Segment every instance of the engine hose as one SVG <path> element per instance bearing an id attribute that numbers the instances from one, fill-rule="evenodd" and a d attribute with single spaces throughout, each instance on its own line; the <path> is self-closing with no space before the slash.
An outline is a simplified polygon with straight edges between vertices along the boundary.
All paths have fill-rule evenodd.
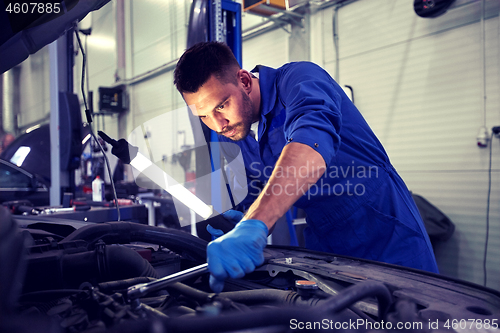
<path id="1" fill-rule="evenodd" d="M 148 261 L 143 258 L 135 251 L 123 246 L 106 246 L 101 255 L 97 248 L 97 253 L 93 251 L 86 252 L 67 255 L 63 256 L 63 274 L 66 280 L 83 282 L 88 281 L 93 278 L 97 278 L 100 281 L 106 281 L 137 277 L 137 276 L 159 278 L 158 274 Z"/>
<path id="2" fill-rule="evenodd" d="M 172 318 L 163 322 L 168 332 L 193 332 L 210 331 L 219 332 L 235 330 L 241 330 L 258 327 L 264 327 L 274 325 L 282 325 L 289 329 L 293 319 L 299 322 L 321 322 L 325 319 L 336 321 L 337 313 L 358 301 L 367 297 L 377 297 L 379 304 L 379 318 L 382 319 L 387 311 L 392 299 L 389 291 L 385 285 L 381 283 L 372 281 L 366 281 L 347 288 L 336 296 L 328 299 L 320 307 L 281 307 L 272 309 L 256 310 L 251 312 L 223 314 L 215 317 L 203 317 L 194 319 L 187 321 L 180 318 Z"/>
<path id="3" fill-rule="evenodd" d="M 136 310 L 134 311 L 145 315 L 146 316 L 150 316 L 164 318 L 168 318 L 168 316 L 162 312 L 154 308 L 153 308 L 146 304 L 142 303 L 141 303 L 138 309 L 134 309 Z"/>
<path id="4" fill-rule="evenodd" d="M 106 244 L 117 243 L 145 242 L 164 246 L 173 251 L 185 257 L 191 258 L 192 260 L 202 262 L 206 261 L 206 250 L 207 242 L 184 231 L 175 229 L 165 228 L 161 228 L 130 222 L 107 222 L 105 223 L 93 224 L 81 228 L 75 231 L 58 243 L 62 244 L 78 240 L 85 240 L 92 248 L 101 238 Z"/>
<path id="5" fill-rule="evenodd" d="M 390 292 L 386 286 L 382 282 L 369 281 L 365 281 L 351 286 L 345 289 L 336 296 L 328 299 L 322 306 L 322 310 L 326 312 L 337 313 L 347 308 L 358 301 L 368 297 L 376 297 L 378 301 L 378 318 L 380 319 L 384 318 L 390 305 L 392 302 L 392 297 Z"/>
<path id="6" fill-rule="evenodd" d="M 170 294 L 173 291 L 177 292 L 191 299 L 203 304 L 210 302 L 215 294 L 205 292 L 189 286 L 185 284 L 180 282 L 175 282 L 177 283 L 173 283 L 165 288 Z"/>
<path id="7" fill-rule="evenodd" d="M 27 268 L 27 273 L 25 277 L 23 289 L 24 293 L 50 289 L 78 288 L 84 282 L 98 283 L 105 281 L 112 281 L 141 276 L 158 278 L 158 274 L 148 261 L 143 258 L 135 251 L 124 246 L 117 246 L 113 245 L 102 248 L 97 251 L 89 251 L 74 253 L 66 253 L 60 250 L 39 254 L 30 255 Z"/>
<path id="8" fill-rule="evenodd" d="M 315 297 L 307 298 L 302 298 L 299 294 L 294 291 L 290 291 L 274 289 L 243 290 L 241 291 L 223 292 L 217 295 L 212 293 L 208 293 L 191 287 L 182 283 L 178 282 L 172 284 L 166 288 L 169 292 L 174 290 L 181 294 L 202 304 L 204 304 L 218 299 L 219 298 L 226 298 L 232 301 L 245 304 L 246 305 L 269 304 L 286 304 L 300 306 L 314 306 L 322 304 L 327 300 Z"/>
<path id="9" fill-rule="evenodd" d="M 182 306 L 177 306 L 173 307 L 163 310 L 163 311 L 167 316 L 172 317 L 177 317 L 185 315 L 195 315 L 197 311 L 186 306 Z"/>
<path id="10" fill-rule="evenodd" d="M 273 289 L 260 289 L 256 290 L 246 290 L 231 292 L 226 292 L 220 293 L 220 296 L 228 298 L 234 301 L 248 305 L 265 304 L 285 304 L 301 306 L 314 306 L 320 304 L 321 299 L 314 297 L 307 299 L 301 297 L 297 292 Z"/>

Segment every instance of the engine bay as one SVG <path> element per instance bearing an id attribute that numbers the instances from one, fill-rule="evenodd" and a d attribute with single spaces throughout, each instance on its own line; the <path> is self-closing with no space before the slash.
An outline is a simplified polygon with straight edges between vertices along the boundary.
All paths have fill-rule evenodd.
<path id="1" fill-rule="evenodd" d="M 292 247 L 268 246 L 265 250 L 265 263 L 243 279 L 227 279 L 223 293 L 216 294 L 210 290 L 208 273 L 190 277 L 154 290 L 136 299 L 130 297 L 130 288 L 147 284 L 206 262 L 206 242 L 181 230 L 155 227 L 129 222 L 111 222 L 87 225 L 78 229 L 65 223 L 29 222 L 11 216 L 5 211 L 0 212 L 0 332 L 246 332 L 345 331 L 387 331 L 396 329 L 415 332 L 460 331 L 461 324 L 495 328 L 500 317 L 500 293 L 483 287 L 412 269 Z"/>

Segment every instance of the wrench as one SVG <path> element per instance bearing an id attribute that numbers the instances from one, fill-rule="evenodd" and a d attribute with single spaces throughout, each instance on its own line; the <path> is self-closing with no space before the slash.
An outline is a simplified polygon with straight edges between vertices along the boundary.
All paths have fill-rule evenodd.
<path id="1" fill-rule="evenodd" d="M 208 263 L 205 263 L 173 274 L 172 274 L 151 282 L 140 284 L 135 285 L 128 288 L 127 293 L 128 299 L 132 302 L 137 299 L 146 295 L 151 292 L 160 290 L 171 284 L 175 282 L 181 281 L 188 278 L 198 276 L 208 272 Z"/>

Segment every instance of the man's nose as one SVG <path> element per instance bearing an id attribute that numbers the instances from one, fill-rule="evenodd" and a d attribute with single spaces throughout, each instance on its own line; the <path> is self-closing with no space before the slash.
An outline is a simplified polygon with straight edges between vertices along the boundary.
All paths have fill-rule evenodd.
<path id="1" fill-rule="evenodd" d="M 219 115 L 213 118 L 213 122 L 214 130 L 217 132 L 223 132 L 228 125 L 228 120 L 223 117 Z"/>

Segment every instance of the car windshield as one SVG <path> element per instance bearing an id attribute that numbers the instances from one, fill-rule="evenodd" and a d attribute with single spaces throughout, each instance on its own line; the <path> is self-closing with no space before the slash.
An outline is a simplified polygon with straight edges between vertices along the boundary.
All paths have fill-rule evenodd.
<path id="1" fill-rule="evenodd" d="M 27 188 L 31 186 L 31 180 L 29 176 L 18 170 L 6 164 L 0 163 L 0 187 L 5 188 Z"/>

